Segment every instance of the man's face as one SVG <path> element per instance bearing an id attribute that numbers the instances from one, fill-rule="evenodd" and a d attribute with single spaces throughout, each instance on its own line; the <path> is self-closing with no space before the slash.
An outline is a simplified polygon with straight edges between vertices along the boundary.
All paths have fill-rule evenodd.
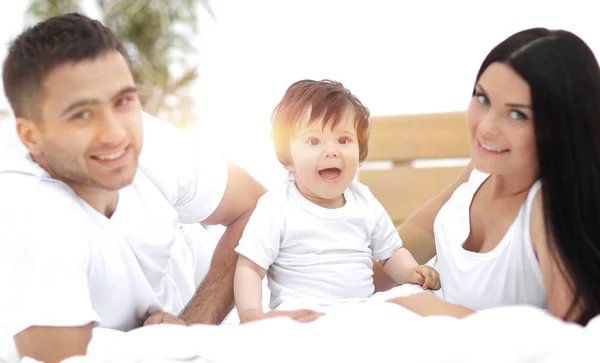
<path id="1" fill-rule="evenodd" d="M 117 190 L 131 183 L 135 175 L 142 144 L 142 113 L 132 74 L 124 57 L 118 51 L 110 51 L 94 59 L 61 64 L 50 71 L 43 80 L 43 88 L 38 120 L 18 120 L 19 132 L 34 159 L 52 176 L 67 183 L 74 188 L 97 188 L 107 190 Z"/>

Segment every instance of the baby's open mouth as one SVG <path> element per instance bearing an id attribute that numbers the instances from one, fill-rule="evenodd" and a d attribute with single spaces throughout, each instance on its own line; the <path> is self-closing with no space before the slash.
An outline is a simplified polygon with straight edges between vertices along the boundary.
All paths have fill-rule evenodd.
<path id="1" fill-rule="evenodd" d="M 329 180 L 335 180 L 339 177 L 341 173 L 341 169 L 337 168 L 327 168 L 318 171 L 319 175 L 324 179 Z"/>

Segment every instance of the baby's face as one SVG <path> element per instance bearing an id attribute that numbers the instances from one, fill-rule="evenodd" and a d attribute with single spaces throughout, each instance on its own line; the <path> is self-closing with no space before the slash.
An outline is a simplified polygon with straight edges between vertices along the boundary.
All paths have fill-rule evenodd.
<path id="1" fill-rule="evenodd" d="M 291 165 L 287 167 L 294 175 L 299 191 L 308 199 L 317 204 L 324 206 L 331 206 L 333 201 L 339 200 L 343 206 L 343 193 L 353 181 L 357 173 L 359 162 L 359 147 L 354 120 L 354 112 L 345 112 L 335 127 L 331 128 L 332 121 L 324 129 L 322 119 L 308 126 L 308 120 L 302 120 L 296 129 L 296 137 L 290 143 Z"/>

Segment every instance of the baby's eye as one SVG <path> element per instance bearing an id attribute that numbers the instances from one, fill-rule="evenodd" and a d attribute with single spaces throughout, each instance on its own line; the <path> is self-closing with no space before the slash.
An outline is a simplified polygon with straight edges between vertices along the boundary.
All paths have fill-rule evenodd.
<path id="1" fill-rule="evenodd" d="M 345 145 L 351 142 L 351 140 L 347 137 L 343 137 L 339 139 L 338 138 L 338 142 L 342 145 Z"/>
<path id="2" fill-rule="evenodd" d="M 320 140 L 317 138 L 312 138 L 308 139 L 308 144 L 312 146 L 315 146 L 320 144 Z"/>

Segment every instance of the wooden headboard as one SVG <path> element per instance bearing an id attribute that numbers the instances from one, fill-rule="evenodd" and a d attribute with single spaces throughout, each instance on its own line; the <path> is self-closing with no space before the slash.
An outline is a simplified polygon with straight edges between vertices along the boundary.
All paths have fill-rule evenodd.
<path id="1" fill-rule="evenodd" d="M 367 160 L 360 169 L 358 178 L 360 182 L 368 186 L 396 223 L 401 223 L 426 202 L 451 183 L 468 160 L 470 152 L 467 129 L 465 122 L 465 111 L 444 113 L 372 117 L 372 127 L 369 144 L 369 154 Z"/>

